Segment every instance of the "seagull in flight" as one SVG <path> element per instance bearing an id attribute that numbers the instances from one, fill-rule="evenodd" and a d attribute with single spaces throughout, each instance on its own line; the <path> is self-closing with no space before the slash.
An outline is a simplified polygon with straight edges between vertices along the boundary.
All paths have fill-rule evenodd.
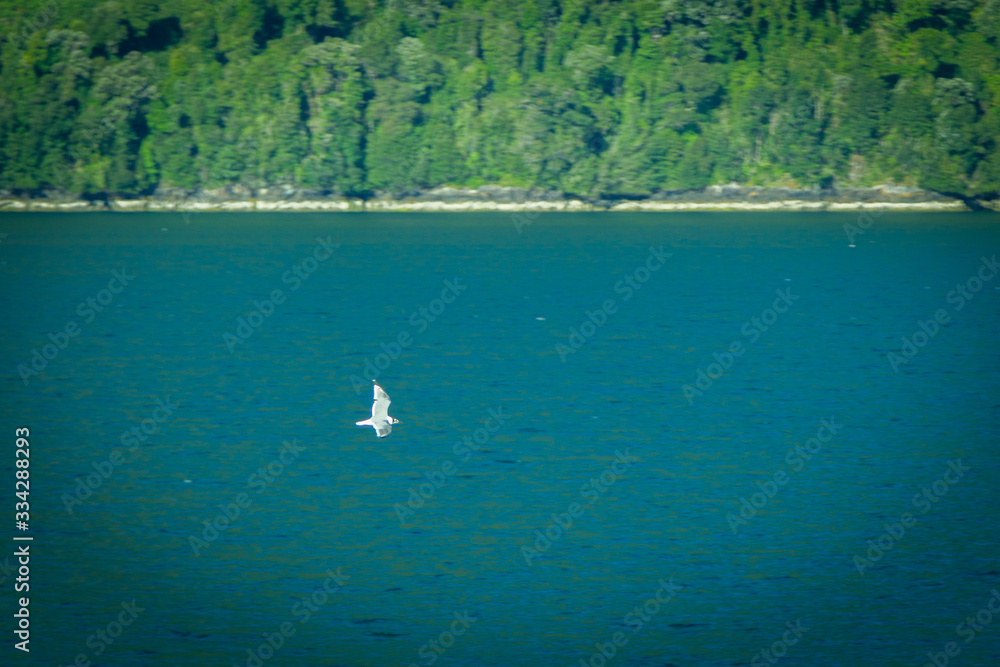
<path id="1" fill-rule="evenodd" d="M 371 426 L 375 428 L 376 434 L 379 438 L 385 438 L 390 434 L 393 424 L 401 423 L 400 421 L 388 415 L 388 409 L 391 402 L 390 398 L 386 392 L 373 380 L 374 394 L 374 401 L 372 407 L 372 418 L 356 422 L 356 426 Z"/>

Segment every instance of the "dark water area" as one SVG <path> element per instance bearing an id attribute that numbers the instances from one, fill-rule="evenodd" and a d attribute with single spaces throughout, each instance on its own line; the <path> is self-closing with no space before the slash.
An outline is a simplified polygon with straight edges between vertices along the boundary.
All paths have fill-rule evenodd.
<path id="1" fill-rule="evenodd" d="M 0 241 L 3 474 L 8 522 L 1 561 L 7 655 L 18 664 L 326 666 L 437 665 L 622 666 L 843 665 L 1000 665 L 1000 538 L 998 527 L 1000 372 L 1000 225 L 995 215 L 886 213 L 850 242 L 843 226 L 858 224 L 858 214 L 542 214 L 517 231 L 509 214 L 223 214 L 3 215 Z M 15 521 L 16 428 L 30 429 L 30 528 L 18 531 Z M 370 415 L 373 374 L 393 399 L 390 414 L 402 421 L 385 440 L 353 423 Z M 30 597 L 30 655 L 15 650 L 18 597 Z M 30 544 L 30 592 L 16 592 L 17 548 Z"/>

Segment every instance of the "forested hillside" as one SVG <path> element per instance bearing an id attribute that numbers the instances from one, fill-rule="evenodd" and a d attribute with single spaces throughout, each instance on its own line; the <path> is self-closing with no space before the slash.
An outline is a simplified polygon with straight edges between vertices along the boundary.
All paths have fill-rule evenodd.
<path id="1" fill-rule="evenodd" d="M 488 183 L 553 189 L 585 195 L 632 195 L 730 182 L 788 186 L 863 186 L 892 181 L 962 195 L 994 196 L 1000 184 L 1000 0 L 459 0 L 440 2 L 413 0 L 155 0 L 3 2 L 0 11 L 3 34 L 0 76 L 0 188 L 35 192 L 51 189 L 87 194 L 138 195 L 164 188 L 283 185 L 349 195 L 450 185 L 475 186 Z"/>

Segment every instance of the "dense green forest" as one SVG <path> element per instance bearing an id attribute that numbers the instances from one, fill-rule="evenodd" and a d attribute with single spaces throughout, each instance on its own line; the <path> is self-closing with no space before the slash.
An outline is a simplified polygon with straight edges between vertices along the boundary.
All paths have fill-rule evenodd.
<path id="1" fill-rule="evenodd" d="M 1000 0 L 388 0 L 51 0 L 13 3 L 0 1 L 0 188 L 22 192 L 53 190 L 89 195 L 138 195 L 164 188 L 285 185 L 335 194 L 359 195 L 440 186 L 504 185 L 553 189 L 584 195 L 635 195 L 728 182 L 791 187 L 865 186 L 892 181 L 960 195 L 995 196 L 1000 187 Z"/>

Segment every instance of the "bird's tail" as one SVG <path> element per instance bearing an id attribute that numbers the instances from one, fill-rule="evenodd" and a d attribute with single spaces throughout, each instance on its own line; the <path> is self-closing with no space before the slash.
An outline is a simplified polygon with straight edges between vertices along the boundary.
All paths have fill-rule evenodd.
<path id="1" fill-rule="evenodd" d="M 358 426 L 372 426 L 374 425 L 370 417 L 369 419 L 362 421 L 356 422 L 357 427 Z"/>

